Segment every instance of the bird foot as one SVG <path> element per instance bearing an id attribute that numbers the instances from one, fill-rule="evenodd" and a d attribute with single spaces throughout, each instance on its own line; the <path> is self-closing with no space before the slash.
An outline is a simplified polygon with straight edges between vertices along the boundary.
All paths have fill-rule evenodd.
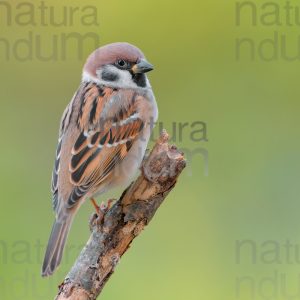
<path id="1" fill-rule="evenodd" d="M 106 203 L 103 200 L 100 205 L 101 206 L 99 206 L 94 198 L 91 198 L 90 200 L 96 211 L 96 215 L 95 213 L 90 220 L 90 226 L 91 230 L 92 228 L 95 223 L 98 225 L 102 224 L 104 219 L 104 215 L 108 212 L 113 205 L 113 202 L 117 199 L 108 199 Z"/>
<path id="2" fill-rule="evenodd" d="M 100 205 L 99 207 L 95 199 L 94 198 L 90 198 L 90 200 L 92 204 L 93 205 L 95 210 L 98 216 L 99 214 L 100 216 Z"/>
<path id="3" fill-rule="evenodd" d="M 113 202 L 117 200 L 115 199 L 108 199 L 106 203 L 105 202 L 101 202 L 100 206 L 100 210 L 105 214 L 106 212 L 110 210 L 110 209 L 113 205 Z"/>

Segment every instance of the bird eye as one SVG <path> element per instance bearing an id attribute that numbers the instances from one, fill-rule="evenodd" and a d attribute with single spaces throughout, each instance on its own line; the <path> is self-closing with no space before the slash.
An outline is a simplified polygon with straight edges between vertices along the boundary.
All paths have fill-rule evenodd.
<path id="1" fill-rule="evenodd" d="M 121 59 L 119 59 L 116 64 L 118 64 L 116 65 L 122 68 L 125 68 L 127 65 L 126 61 Z"/>

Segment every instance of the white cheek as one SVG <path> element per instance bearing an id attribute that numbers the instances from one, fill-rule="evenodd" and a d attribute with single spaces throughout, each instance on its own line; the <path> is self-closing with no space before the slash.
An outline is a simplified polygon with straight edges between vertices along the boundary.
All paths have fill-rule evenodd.
<path id="1" fill-rule="evenodd" d="M 117 82 L 119 84 L 122 86 L 126 86 L 137 87 L 137 85 L 133 82 L 132 77 L 132 76 L 128 71 L 124 70 L 118 70 L 118 74 L 119 78 Z"/>
<path id="2" fill-rule="evenodd" d="M 96 71 L 96 77 L 89 74 L 88 72 L 84 71 L 82 75 L 82 81 L 85 82 L 94 82 L 100 85 L 102 85 L 115 88 L 122 88 L 139 89 L 144 90 L 151 89 L 151 85 L 146 75 L 146 86 L 144 87 L 140 87 L 132 80 L 132 76 L 131 75 L 128 71 L 119 69 L 114 66 L 106 66 L 105 69 L 106 71 L 110 71 L 113 73 L 118 75 L 118 80 L 114 81 L 103 80 L 102 75 L 103 69 L 100 69 Z"/>
<path id="3" fill-rule="evenodd" d="M 110 72 L 117 75 L 118 79 L 114 81 L 103 80 L 102 75 L 103 70 L 101 70 L 101 69 L 97 71 L 97 77 L 100 83 L 104 85 L 116 87 L 127 88 L 137 88 L 137 86 L 135 82 L 133 82 L 131 74 L 126 70 L 121 70 L 117 68 L 114 66 L 106 66 L 104 70 Z"/>

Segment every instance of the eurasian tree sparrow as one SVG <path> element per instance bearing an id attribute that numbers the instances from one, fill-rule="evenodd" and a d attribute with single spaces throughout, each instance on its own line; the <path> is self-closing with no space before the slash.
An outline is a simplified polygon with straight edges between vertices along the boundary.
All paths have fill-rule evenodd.
<path id="1" fill-rule="evenodd" d="M 73 219 L 81 204 L 87 199 L 105 192 L 114 187 L 128 182 L 136 172 L 142 160 L 150 137 L 152 126 L 157 119 L 158 114 L 157 105 L 148 79 L 145 73 L 153 69 L 152 65 L 147 62 L 142 52 L 134 46 L 127 43 L 113 43 L 97 49 L 89 56 L 83 69 L 82 81 L 73 98 L 64 111 L 61 121 L 55 162 L 52 179 L 53 206 L 56 216 L 47 248 L 42 269 L 42 276 L 50 276 L 60 264 L 66 239 Z"/>

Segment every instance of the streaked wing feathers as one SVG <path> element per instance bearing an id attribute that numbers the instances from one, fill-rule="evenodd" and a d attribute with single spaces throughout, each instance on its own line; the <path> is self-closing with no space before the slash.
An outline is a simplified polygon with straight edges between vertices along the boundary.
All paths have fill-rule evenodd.
<path id="1" fill-rule="evenodd" d="M 69 208 L 73 205 L 89 191 L 95 189 L 116 170 L 116 168 L 128 153 L 134 141 L 138 136 L 144 125 L 143 121 L 138 117 L 133 105 L 125 108 L 121 106 L 116 112 L 114 117 L 106 122 L 102 129 L 94 127 L 88 131 L 86 124 L 80 121 L 83 129 L 74 144 L 71 155 L 72 155 L 69 166 L 71 183 L 75 186 L 68 201 Z M 90 114 L 83 112 L 82 115 L 87 119 L 94 122 L 94 118 L 91 118 L 91 114 L 97 112 L 98 108 L 91 105 Z M 98 100 L 92 99 L 101 106 L 101 94 Z"/>

